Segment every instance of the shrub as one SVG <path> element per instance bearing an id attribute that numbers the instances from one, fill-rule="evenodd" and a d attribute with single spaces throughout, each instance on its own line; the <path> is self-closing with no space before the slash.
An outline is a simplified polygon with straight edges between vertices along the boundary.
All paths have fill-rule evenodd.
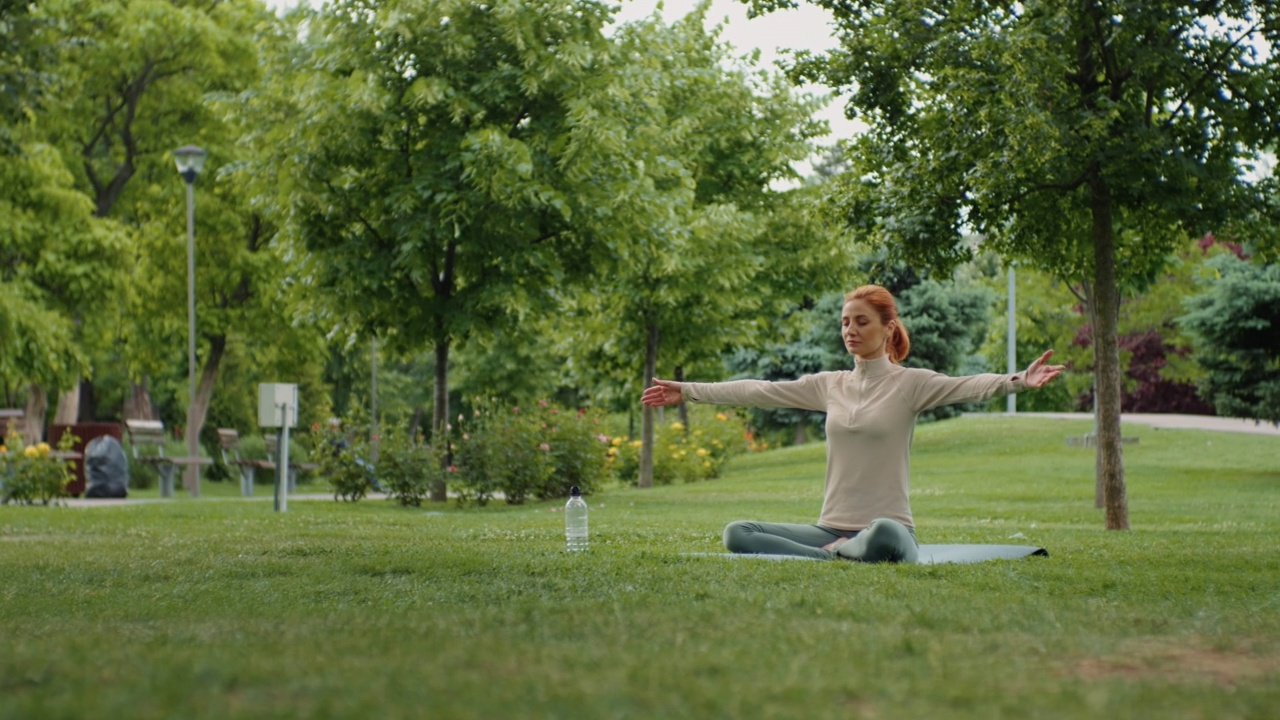
<path id="1" fill-rule="evenodd" d="M 476 399 L 469 417 L 460 414 L 457 426 L 449 429 L 452 463 L 449 476 L 462 503 L 475 502 L 482 505 L 501 493 L 510 504 L 519 504 L 531 497 L 542 499 L 565 496 L 571 486 L 576 485 L 587 495 L 608 479 L 607 437 L 601 434 L 598 416 L 585 411 L 566 411 L 542 400 L 530 408 L 501 405 L 492 400 Z"/>
<path id="2" fill-rule="evenodd" d="M 408 432 L 392 427 L 382 439 L 377 465 L 377 479 L 383 489 L 404 506 L 420 507 L 423 499 L 429 496 L 432 481 L 443 479 L 444 472 L 440 468 L 441 455 L 420 437 L 410 437 Z"/>
<path id="3" fill-rule="evenodd" d="M 71 462 L 52 457 L 52 449 L 46 442 L 24 446 L 21 436 L 11 428 L 0 450 L 0 490 L 6 503 L 11 501 L 21 504 L 34 504 L 38 502 L 46 505 L 68 496 L 67 486 L 74 478 Z M 77 438 L 69 432 L 63 434 L 58 449 L 65 452 L 73 448 Z"/>
<path id="4" fill-rule="evenodd" d="M 724 466 L 732 456 L 748 449 L 748 441 L 754 442 L 739 411 L 693 404 L 690 408 L 690 427 L 686 429 L 678 420 L 660 423 L 656 430 L 654 454 L 654 485 L 665 485 L 677 482 L 694 482 L 718 477 Z M 634 485 L 638 482 L 641 441 L 615 437 L 610 442 L 610 462 L 615 475 L 620 481 Z M 754 444 L 755 449 L 764 449 L 767 445 Z"/>
<path id="5" fill-rule="evenodd" d="M 358 455 L 366 449 L 363 445 L 351 445 L 339 431 L 325 431 L 321 440 L 313 452 L 313 458 L 318 467 L 318 472 L 327 479 L 334 491 L 334 498 L 354 502 L 363 498 L 372 487 L 373 483 L 370 466 Z"/>

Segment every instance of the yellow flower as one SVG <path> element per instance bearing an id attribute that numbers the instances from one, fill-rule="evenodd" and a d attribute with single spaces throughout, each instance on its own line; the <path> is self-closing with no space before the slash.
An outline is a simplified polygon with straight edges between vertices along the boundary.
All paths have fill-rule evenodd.
<path id="1" fill-rule="evenodd" d="M 712 468 L 712 464 L 709 460 L 704 462 L 704 467 L 708 468 Z"/>
<path id="2" fill-rule="evenodd" d="M 678 431 L 682 431 L 686 428 L 683 423 L 677 421 L 672 423 L 671 424 L 671 428 Z"/>
<path id="3" fill-rule="evenodd" d="M 8 449 L 6 445 L 0 445 L 0 454 L 6 454 L 8 453 Z"/>
<path id="4" fill-rule="evenodd" d="M 618 448 L 614 447 L 610 447 L 608 450 L 607 455 L 611 458 L 617 454 Z"/>
<path id="5" fill-rule="evenodd" d="M 51 447 L 45 442 L 40 442 L 36 447 L 40 457 L 48 457 L 51 451 Z"/>
<path id="6" fill-rule="evenodd" d="M 631 447 L 636 448 L 640 448 L 642 445 L 642 441 L 638 440 L 636 440 L 629 443 Z"/>
<path id="7" fill-rule="evenodd" d="M 717 413 L 715 417 L 716 417 L 717 420 L 723 421 L 727 421 L 728 419 L 727 415 L 723 413 Z"/>
<path id="8" fill-rule="evenodd" d="M 624 440 L 623 436 L 617 436 L 612 439 L 611 443 L 614 447 L 621 445 Z"/>
<path id="9" fill-rule="evenodd" d="M 696 452 L 700 456 L 704 457 L 710 454 L 710 451 L 704 448 L 698 448 Z"/>
<path id="10" fill-rule="evenodd" d="M 33 446 L 29 446 L 23 449 L 24 456 L 30 458 L 34 458 L 38 457 L 39 453 L 37 447 Z"/>

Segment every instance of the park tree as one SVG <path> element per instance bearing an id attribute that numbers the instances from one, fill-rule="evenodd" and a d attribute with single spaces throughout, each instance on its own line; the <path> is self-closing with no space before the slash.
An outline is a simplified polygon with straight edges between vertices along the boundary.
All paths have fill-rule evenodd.
<path id="1" fill-rule="evenodd" d="M 87 5 L 67 0 L 38 3 L 36 14 L 52 28 L 43 40 L 55 51 L 52 59 L 57 79 L 57 101 L 47 103 L 40 113 L 40 124 L 76 175 L 76 186 L 90 198 L 94 217 L 113 219 L 126 228 L 131 239 L 120 259 L 133 266 L 145 263 L 147 224 L 162 203 L 175 209 L 174 238 L 181 230 L 182 212 L 171 201 L 182 196 L 181 183 L 174 172 L 170 151 L 216 132 L 217 120 L 205 100 L 208 93 L 242 90 L 257 71 L 253 28 L 258 19 L 271 16 L 258 0 L 237 0 L 215 4 L 161 0 L 115 0 Z M 167 293 L 159 304 L 138 308 L 139 295 L 156 289 L 147 285 L 168 280 L 159 275 L 134 274 L 113 314 L 107 304 L 76 318 L 82 343 L 94 338 L 110 338 L 117 344 L 112 350 L 131 366 L 127 375 L 138 381 L 124 401 L 126 417 L 151 417 L 151 401 L 141 368 L 149 364 L 145 356 L 154 352 L 156 338 L 146 335 L 154 314 L 175 307 Z M 60 397 L 57 421 L 70 423 L 82 416 L 78 381 Z"/>
<path id="2" fill-rule="evenodd" d="M 1139 288 L 1153 277 L 1169 253 L 1182 242 L 1212 229 L 1239 233 L 1274 214 L 1274 179 L 1253 174 L 1261 150 L 1276 141 L 1280 59 L 1268 49 L 1280 24 L 1280 5 L 1252 0 L 1150 2 L 1146 0 L 1074 0 L 1070 2 L 937 2 L 933 0 L 814 0 L 832 12 L 841 45 L 827 55 L 798 54 L 791 69 L 794 79 L 821 81 L 848 94 L 847 110 L 870 127 L 850 145 L 852 170 L 837 197 L 845 218 L 854 231 L 913 263 L 946 268 L 970 256 L 973 248 L 959 241 L 965 232 L 976 232 L 1002 257 L 1042 268 L 1077 288 L 1093 325 L 1098 428 L 1097 479 L 1104 489 L 1107 529 L 1129 527 L 1119 422 L 1121 387 L 1117 319 L 1122 288 Z M 793 5 L 792 0 L 755 0 L 757 12 Z"/>
<path id="3" fill-rule="evenodd" d="M 52 39 L 57 27 L 28 3 L 0 2 L 0 372 L 7 405 L 25 395 L 25 434 L 30 441 L 42 437 L 47 407 L 46 387 L 65 387 L 90 369 L 77 322 L 89 309 L 111 298 L 124 267 L 120 253 L 123 237 L 117 224 L 94 217 L 92 205 L 76 188 L 74 177 L 57 148 L 51 144 L 40 119 L 56 98 L 61 76 Z"/>
<path id="4" fill-rule="evenodd" d="M 294 240 L 311 256 L 309 281 L 328 295 L 330 311 L 364 336 L 376 334 L 394 353 L 428 345 L 434 351 L 433 429 L 440 430 L 447 423 L 450 353 L 455 343 L 480 331 L 529 332 L 521 320 L 556 308 L 561 284 L 585 276 L 594 256 L 606 250 L 590 236 L 584 219 L 608 215 L 629 168 L 624 119 L 611 112 L 608 95 L 620 80 L 610 67 L 608 42 L 602 31 L 611 10 L 591 0 L 501 0 L 485 4 L 455 0 L 339 1 L 326 4 L 311 21 L 308 41 L 314 73 L 298 82 L 298 123 L 279 151 Z M 445 488 L 436 485 L 432 498 L 442 501 Z"/>
<path id="5" fill-rule="evenodd" d="M 759 341 L 773 318 L 808 293 L 832 287 L 843 264 L 833 231 L 813 210 L 815 194 L 804 188 L 776 192 L 774 183 L 797 178 L 791 164 L 810 155 L 810 141 L 822 128 L 812 120 L 814 100 L 796 95 L 782 76 L 758 70 L 739 58 L 705 26 L 706 4 L 668 26 L 657 16 L 618 27 L 614 37 L 617 66 L 627 72 L 617 114 L 628 119 L 628 162 L 632 171 L 610 217 L 595 232 L 611 249 L 600 271 L 608 284 L 573 296 L 567 316 L 577 321 L 567 352 L 589 384 L 609 383 L 633 404 L 658 371 L 680 380 L 692 368 L 709 380 L 723 372 L 722 355 L 729 345 Z M 655 409 L 643 408 L 638 486 L 652 484 Z"/>
<path id="6" fill-rule="evenodd" d="M 1207 261 L 1209 271 L 1199 277 L 1198 292 L 1185 300 L 1186 313 L 1179 318 L 1179 324 L 1193 338 L 1197 360 L 1207 372 L 1201 383 L 1201 393 L 1221 415 L 1249 418 L 1280 425 L 1280 265 L 1263 263 L 1220 250 Z"/>

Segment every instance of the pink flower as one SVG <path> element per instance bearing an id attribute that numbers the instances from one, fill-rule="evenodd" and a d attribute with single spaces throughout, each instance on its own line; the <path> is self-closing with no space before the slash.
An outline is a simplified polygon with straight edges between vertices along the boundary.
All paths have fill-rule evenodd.
<path id="1" fill-rule="evenodd" d="M 513 409 L 513 412 L 517 414 L 519 414 L 520 410 L 519 406 L 515 406 Z"/>
<path id="2" fill-rule="evenodd" d="M 539 445 L 540 450 L 545 451 L 543 452 L 550 451 L 550 447 L 548 443 L 543 443 Z"/>
<path id="3" fill-rule="evenodd" d="M 597 439 L 603 443 L 608 443 L 612 440 L 607 435 L 601 434 L 597 434 Z"/>
<path id="4" fill-rule="evenodd" d="M 539 400 L 538 402 L 539 406 L 544 408 L 548 407 L 548 404 L 546 400 Z"/>
<path id="5" fill-rule="evenodd" d="M 455 465 L 451 465 L 447 468 L 449 472 L 457 472 L 458 470 L 457 466 Z"/>

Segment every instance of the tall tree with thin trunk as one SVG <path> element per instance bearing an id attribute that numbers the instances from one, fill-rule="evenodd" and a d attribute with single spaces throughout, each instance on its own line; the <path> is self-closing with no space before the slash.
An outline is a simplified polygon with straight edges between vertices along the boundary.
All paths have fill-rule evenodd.
<path id="1" fill-rule="evenodd" d="M 795 79 L 822 81 L 849 94 L 847 111 L 864 119 L 870 129 L 851 144 L 852 167 L 836 199 L 851 230 L 915 263 L 947 267 L 971 254 L 962 234 L 977 230 L 991 249 L 1052 272 L 1080 290 L 1094 327 L 1098 433 L 1096 480 L 1104 489 L 1107 529 L 1127 529 L 1129 524 L 1119 425 L 1121 381 L 1116 319 L 1122 291 L 1148 283 L 1171 250 L 1187 238 L 1265 220 L 1276 181 L 1250 173 L 1264 147 L 1273 146 L 1280 131 L 1280 59 L 1272 49 L 1280 23 L 1280 4 L 1258 0 L 1193 1 L 1073 0 L 1066 2 L 937 2 L 933 0 L 814 0 L 831 11 L 839 33 L 840 47 L 825 55 L 799 54 L 791 69 Z M 793 5 L 789 0 L 754 0 L 757 12 Z"/>
<path id="2" fill-rule="evenodd" d="M 628 24 L 616 31 L 616 51 L 629 68 L 631 83 L 621 101 L 629 102 L 631 190 L 616 202 L 612 227 L 600 230 L 612 248 L 601 273 L 607 284 L 571 298 L 570 338 L 564 343 L 582 379 L 624 387 L 632 404 L 657 374 L 670 378 L 677 368 L 691 378 L 711 379 L 723 373 L 720 353 L 730 344 L 756 341 L 781 304 L 798 301 L 825 270 L 842 266 L 829 239 L 805 213 L 805 193 L 774 191 L 772 183 L 796 178 L 791 164 L 806 157 L 820 128 L 812 119 L 814 101 L 795 92 L 781 76 L 762 71 L 735 56 L 706 25 L 706 5 L 669 26 L 656 17 Z M 638 486 L 651 486 L 654 466 L 655 409 L 643 408 Z"/>
<path id="3" fill-rule="evenodd" d="M 36 15 L 51 24 L 44 41 L 56 50 L 59 101 L 46 106 L 41 123 L 76 173 L 77 184 L 91 199 L 96 217 L 114 219 L 129 229 L 135 238 L 144 233 L 143 219 L 170 191 L 180 187 L 169 151 L 198 141 L 216 124 L 205 101 L 205 93 L 234 92 L 247 86 L 256 73 L 253 28 L 256 20 L 271 16 L 256 0 L 237 0 L 215 4 L 161 0 L 112 0 L 88 4 L 67 0 L 52 0 L 37 5 Z M 78 336 L 90 346 L 103 345 L 94 338 L 115 339 L 135 381 L 128 394 L 134 411 L 151 412 L 148 387 L 138 370 L 147 364 L 147 339 L 134 332 L 133 315 L 110 317 L 107 304 L 91 314 L 75 318 Z M 57 402 L 57 422 L 74 423 L 80 419 L 78 380 L 62 390 Z M 137 246 L 124 259 L 138 262 Z M 130 293 L 140 285 L 131 282 L 126 287 Z M 122 338 L 112 331 L 123 327 Z"/>
<path id="4" fill-rule="evenodd" d="M 289 179 L 283 194 L 291 205 L 290 233 L 313 258 L 310 278 L 328 295 L 331 314 L 368 335 L 376 334 L 392 352 L 427 346 L 435 350 L 433 431 L 442 433 L 449 418 L 448 391 L 452 347 L 478 330 L 518 333 L 530 331 L 520 320 L 555 309 L 561 284 L 582 277 L 602 248 L 587 231 L 584 219 L 607 214 L 616 192 L 618 169 L 626 167 L 623 129 L 628 119 L 612 113 L 608 94 L 616 80 L 603 30 L 611 10 L 594 0 L 497 0 L 488 4 L 457 0 L 340 0 L 326 5 L 311 22 L 308 36 L 314 73 L 298 86 L 300 121 L 280 147 L 281 165 Z M 443 501 L 446 488 L 437 484 L 431 498 Z"/>

